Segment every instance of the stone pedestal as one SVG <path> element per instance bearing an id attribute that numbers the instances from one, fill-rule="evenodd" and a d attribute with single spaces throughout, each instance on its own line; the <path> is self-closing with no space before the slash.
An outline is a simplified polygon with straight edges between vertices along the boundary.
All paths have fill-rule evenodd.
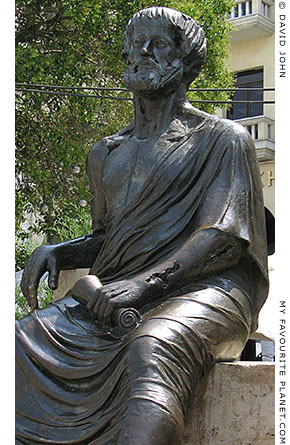
<path id="1" fill-rule="evenodd" d="M 85 275 L 88 274 L 90 269 L 75 269 L 71 270 L 64 270 L 60 272 L 59 279 L 59 284 L 57 289 L 53 292 L 54 300 L 57 300 L 61 298 L 71 289 L 78 279 L 79 279 Z"/>
<path id="2" fill-rule="evenodd" d="M 256 362 L 236 362 L 232 363 L 218 363 L 209 374 L 202 379 L 198 386 L 194 402 L 188 414 L 184 440 L 183 445 L 228 445 L 232 444 L 243 445 L 274 445 L 274 425 L 275 421 L 274 412 L 274 363 Z"/>

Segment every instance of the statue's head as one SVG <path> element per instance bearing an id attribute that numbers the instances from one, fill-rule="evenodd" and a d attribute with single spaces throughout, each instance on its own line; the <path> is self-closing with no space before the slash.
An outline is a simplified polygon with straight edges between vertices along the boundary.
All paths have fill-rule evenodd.
<path id="1" fill-rule="evenodd" d="M 131 90 L 152 94 L 158 90 L 167 92 L 177 89 L 182 82 L 188 90 L 190 84 L 199 74 L 205 61 L 206 53 L 206 40 L 202 28 L 192 19 L 183 13 L 164 7 L 152 7 L 140 11 L 134 15 L 127 25 L 124 35 L 124 56 L 126 63 L 126 68 L 124 77 L 126 86 Z"/>

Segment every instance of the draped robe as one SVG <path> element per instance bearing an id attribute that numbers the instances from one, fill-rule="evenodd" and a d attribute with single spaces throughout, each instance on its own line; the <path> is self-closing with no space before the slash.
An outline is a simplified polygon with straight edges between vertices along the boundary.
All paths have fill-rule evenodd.
<path id="1" fill-rule="evenodd" d="M 142 322 L 130 332 L 124 333 L 117 328 L 109 328 L 98 322 L 69 295 L 41 310 L 37 310 L 17 323 L 17 375 L 17 443 L 82 444 L 115 444 L 131 400 L 141 399 L 153 403 L 168 414 L 170 420 L 182 429 L 186 411 L 191 400 L 196 381 L 217 360 L 234 359 L 238 357 L 250 333 L 256 328 L 258 313 L 266 298 L 268 288 L 264 212 L 261 186 L 254 145 L 248 133 L 238 124 L 202 113 L 199 124 L 193 126 L 190 113 L 180 121 L 180 129 L 164 135 L 160 139 L 160 156 L 138 196 L 117 212 L 106 208 L 103 226 L 106 232 L 105 241 L 89 273 L 98 275 L 103 284 L 132 278 L 151 269 L 173 255 L 195 233 L 209 228 L 230 234 L 243 241 L 244 251 L 239 264 L 196 280 L 152 305 L 142 309 Z M 99 174 L 101 184 L 108 159 L 114 150 L 121 150 L 122 143 L 133 131 L 132 125 L 111 138 L 106 138 L 92 149 L 88 157 L 88 175 L 92 189 Z M 92 213 L 96 230 L 101 226 Z"/>

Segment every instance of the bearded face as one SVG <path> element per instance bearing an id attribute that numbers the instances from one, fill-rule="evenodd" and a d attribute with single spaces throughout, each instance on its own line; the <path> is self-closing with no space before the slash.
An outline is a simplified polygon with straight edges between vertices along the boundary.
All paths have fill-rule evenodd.
<path id="1" fill-rule="evenodd" d="M 173 39 L 173 33 L 168 26 L 157 21 L 137 24 L 132 35 L 124 78 L 127 88 L 135 92 L 142 92 L 149 95 L 157 91 L 169 92 L 176 89 L 179 85 L 183 76 L 183 66 L 182 59 L 178 56 L 176 45 Z"/>

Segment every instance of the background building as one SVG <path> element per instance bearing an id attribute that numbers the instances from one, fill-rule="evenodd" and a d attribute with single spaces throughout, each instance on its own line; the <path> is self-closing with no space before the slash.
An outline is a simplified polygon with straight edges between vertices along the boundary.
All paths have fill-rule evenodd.
<path id="1" fill-rule="evenodd" d="M 266 103 L 274 100 L 274 92 L 268 89 L 274 89 L 275 77 L 275 66 L 274 62 L 275 48 L 275 25 L 274 21 L 275 15 L 274 0 L 236 0 L 236 5 L 231 14 L 230 21 L 233 25 L 233 30 L 231 34 L 231 40 L 229 64 L 229 68 L 236 76 L 236 86 L 244 90 L 234 92 L 233 100 L 238 101 L 248 101 L 248 103 L 235 103 L 231 109 L 227 111 L 222 110 L 219 115 L 235 120 L 247 128 L 254 140 L 257 152 L 264 194 L 265 207 L 274 217 L 275 213 L 275 113 L 274 104 Z M 251 103 L 251 101 L 265 101 L 265 103 Z"/>
<path id="2" fill-rule="evenodd" d="M 274 360 L 274 343 L 265 340 L 274 339 L 273 313 L 272 308 L 275 303 L 275 279 L 274 275 L 275 267 L 273 254 L 275 249 L 274 243 L 275 239 L 275 115 L 274 104 L 268 103 L 274 101 L 275 66 L 275 6 L 273 0 L 235 0 L 235 5 L 229 19 L 233 26 L 231 33 L 230 57 L 228 62 L 230 70 L 236 75 L 236 86 L 242 90 L 236 91 L 233 96 L 234 101 L 247 103 L 234 103 L 230 110 L 219 110 L 218 115 L 235 120 L 248 129 L 255 143 L 263 188 L 267 228 L 270 280 L 270 294 L 266 304 L 260 313 L 260 325 L 258 330 L 261 334 L 256 336 L 256 342 L 251 342 L 247 345 L 248 351 L 247 359 L 260 354 L 260 359 L 268 361 Z"/>

